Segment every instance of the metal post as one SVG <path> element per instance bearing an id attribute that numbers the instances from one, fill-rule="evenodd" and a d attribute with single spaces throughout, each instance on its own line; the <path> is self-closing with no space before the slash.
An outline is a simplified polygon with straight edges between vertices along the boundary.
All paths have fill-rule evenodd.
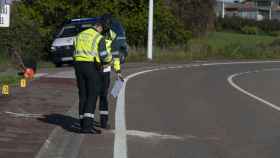
<path id="1" fill-rule="evenodd" d="M 269 14 L 269 20 L 272 20 L 272 1 L 270 1 Z"/>
<path id="2" fill-rule="evenodd" d="M 153 2 L 154 4 L 153 0 L 149 0 L 149 15 L 148 30 L 148 51 L 147 55 L 148 59 L 152 60 L 153 58 L 153 6 L 154 8 L 153 4 L 154 6 Z"/>
<path id="3" fill-rule="evenodd" d="M 225 7 L 224 0 L 222 2 L 222 18 L 226 17 L 225 16 Z"/>

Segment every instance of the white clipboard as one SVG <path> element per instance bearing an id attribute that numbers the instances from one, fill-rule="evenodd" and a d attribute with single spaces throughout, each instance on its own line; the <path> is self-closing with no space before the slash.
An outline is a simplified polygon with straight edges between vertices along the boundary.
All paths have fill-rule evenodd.
<path id="1" fill-rule="evenodd" d="M 120 92 L 123 87 L 124 83 L 124 80 L 119 78 L 115 81 L 115 82 L 111 91 L 111 95 L 115 98 L 117 98 Z"/>

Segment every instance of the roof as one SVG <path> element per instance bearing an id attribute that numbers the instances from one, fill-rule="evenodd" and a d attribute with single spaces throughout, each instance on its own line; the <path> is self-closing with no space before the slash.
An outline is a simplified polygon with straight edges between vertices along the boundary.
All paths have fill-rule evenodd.
<path id="1" fill-rule="evenodd" d="M 257 11 L 258 9 L 254 2 L 245 2 L 243 3 L 226 3 L 225 5 L 225 9 L 231 11 L 229 10 L 235 11 L 233 10 L 238 11 L 245 11 L 249 12 L 253 11 Z"/>
<path id="2" fill-rule="evenodd" d="M 90 23 L 96 23 L 96 21 L 101 17 L 96 17 L 92 18 L 81 18 L 68 20 L 64 23 L 66 24 L 75 24 Z"/>

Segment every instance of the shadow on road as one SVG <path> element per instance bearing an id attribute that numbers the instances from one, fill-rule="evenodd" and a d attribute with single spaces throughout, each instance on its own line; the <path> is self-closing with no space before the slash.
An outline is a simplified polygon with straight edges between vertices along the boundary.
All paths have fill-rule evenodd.
<path id="1" fill-rule="evenodd" d="M 80 128 L 79 124 L 80 124 L 78 119 L 75 118 L 70 116 L 59 114 L 51 114 L 49 115 L 44 115 L 44 118 L 39 118 L 38 120 L 43 122 L 46 123 L 53 124 L 59 126 L 60 126 L 64 129 L 70 132 L 76 133 L 80 133 Z"/>
<path id="2" fill-rule="evenodd" d="M 42 118 L 38 118 L 38 120 L 43 122 L 46 123 L 55 125 L 60 126 L 64 129 L 70 132 L 76 133 L 80 133 L 80 124 L 79 119 L 70 116 L 59 114 L 52 114 L 48 115 L 44 115 L 44 117 Z M 94 120 L 94 124 L 96 127 L 100 127 L 100 123 L 95 121 Z"/>

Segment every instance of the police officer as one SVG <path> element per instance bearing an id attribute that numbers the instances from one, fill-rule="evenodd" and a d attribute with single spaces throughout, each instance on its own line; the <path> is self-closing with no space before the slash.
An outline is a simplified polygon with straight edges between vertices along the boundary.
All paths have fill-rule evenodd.
<path id="1" fill-rule="evenodd" d="M 102 19 L 97 21 L 93 28 L 86 29 L 77 35 L 74 42 L 75 47 L 74 60 L 74 65 L 78 88 L 79 90 L 79 112 L 80 118 L 81 132 L 84 133 L 100 134 L 102 132 L 93 126 L 94 124 L 94 114 L 96 106 L 97 96 L 99 92 L 99 87 L 100 83 L 98 83 L 99 79 L 99 72 L 100 67 L 104 64 L 110 63 L 112 59 L 112 55 L 107 52 L 105 38 L 101 33 L 103 30 L 105 24 Z"/>
<path id="2" fill-rule="evenodd" d="M 100 108 L 100 124 L 101 128 L 109 128 L 108 123 L 109 116 L 108 101 L 108 91 L 110 84 L 110 73 L 113 66 L 114 71 L 117 73 L 118 77 L 122 78 L 121 71 L 120 60 L 119 55 L 117 51 L 113 51 L 112 54 L 114 54 L 113 57 L 113 65 L 105 65 L 100 73 L 101 79 L 101 88 L 99 102 L 100 100 L 99 106 L 100 104 L 99 110 Z M 111 47 L 111 43 L 114 41 L 106 40 L 107 49 L 110 53 L 113 50 L 115 49 Z"/>
<path id="3" fill-rule="evenodd" d="M 110 29 L 111 27 L 111 17 L 108 13 L 102 16 L 102 17 L 106 23 L 106 29 L 104 29 L 103 34 L 105 35 L 106 41 L 106 45 L 107 51 L 113 54 L 113 61 L 111 64 L 105 65 L 103 67 L 101 72 L 100 70 L 101 84 L 101 89 L 99 97 L 100 123 L 100 127 L 105 129 L 109 128 L 108 121 L 109 117 L 108 100 L 108 91 L 110 84 L 110 73 L 113 66 L 114 70 L 114 71 L 119 75 L 117 76 L 122 78 L 121 74 L 121 70 L 119 54 L 118 52 L 113 45 L 117 36 L 117 35 L 114 31 Z"/>

